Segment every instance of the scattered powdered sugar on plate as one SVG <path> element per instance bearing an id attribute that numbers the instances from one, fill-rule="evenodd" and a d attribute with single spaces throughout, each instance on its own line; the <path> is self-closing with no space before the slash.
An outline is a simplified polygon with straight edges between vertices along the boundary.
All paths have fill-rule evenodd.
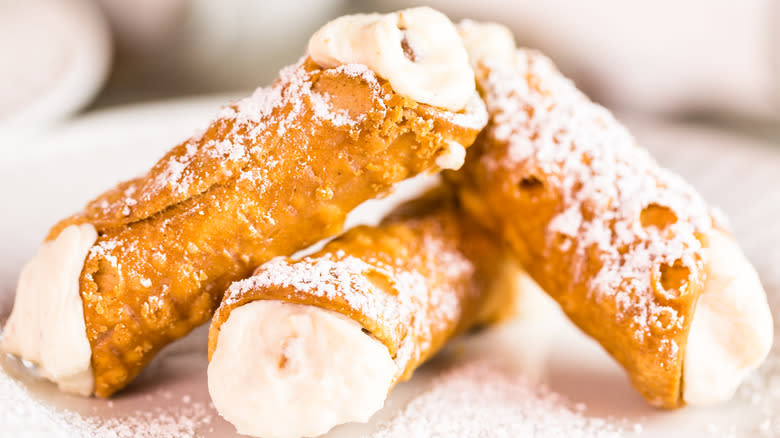
<path id="1" fill-rule="evenodd" d="M 203 436 L 203 432 L 209 429 L 213 419 L 214 411 L 206 404 L 201 402 L 169 403 L 145 410 L 136 410 L 129 414 L 118 409 L 114 401 L 107 401 L 98 415 L 93 404 L 94 415 L 85 414 L 59 408 L 39 397 L 24 384 L 13 378 L 0 366 L 0 436 L 12 436 L 61 438 L 160 438 L 164 437 L 193 438 Z M 116 408 L 116 416 L 110 415 Z"/>
<path id="2" fill-rule="evenodd" d="M 80 430 L 83 435 L 96 438 L 158 438 L 162 437 L 195 438 L 201 436 L 200 429 L 208 427 L 212 420 L 212 414 L 205 403 L 191 403 L 171 404 L 175 407 L 167 408 L 158 407 L 150 411 L 138 411 L 131 415 L 108 419 L 83 416 L 73 413 L 68 413 L 62 416 L 64 421 Z"/>
<path id="3" fill-rule="evenodd" d="M 206 404 L 198 402 L 174 404 L 145 411 L 138 410 L 131 414 L 114 417 L 84 415 L 64 409 L 58 409 L 37 398 L 11 377 L 0 371 L 0 405 L 4 406 L 0 411 L 0 434 L 9 433 L 13 436 L 79 438 L 160 438 L 164 437 L 193 438 L 202 436 L 202 431 L 209 428 L 213 418 L 213 412 Z M 108 408 L 113 408 L 113 402 L 107 402 Z"/>
<path id="4" fill-rule="evenodd" d="M 56 421 L 57 416 L 43 403 L 33 397 L 15 380 L 0 370 L 0 411 L 0 432 L 18 432 L 18 437 L 23 435 L 32 436 L 67 437 L 72 434 L 62 429 L 68 424 L 58 425 Z"/>
<path id="5" fill-rule="evenodd" d="M 616 438 L 624 435 L 623 427 L 607 419 L 590 417 L 585 414 L 586 406 L 582 404 L 574 404 L 561 395 L 520 375 L 502 370 L 498 365 L 485 361 L 474 361 L 455 368 L 435 379 L 430 390 L 412 401 L 406 408 L 370 438 L 492 437 L 579 438 Z"/>

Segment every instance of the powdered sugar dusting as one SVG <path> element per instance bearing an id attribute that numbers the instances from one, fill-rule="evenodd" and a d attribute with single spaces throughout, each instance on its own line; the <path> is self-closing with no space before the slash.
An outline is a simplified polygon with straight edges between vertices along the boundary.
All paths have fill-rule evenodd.
<path id="1" fill-rule="evenodd" d="M 334 71 L 341 73 L 349 77 L 361 79 L 364 82 L 369 85 L 370 88 L 375 91 L 379 91 L 381 88 L 378 78 L 372 70 L 365 65 L 361 64 L 350 63 L 340 65 L 334 68 Z"/>
<path id="2" fill-rule="evenodd" d="M 338 259 L 328 253 L 327 255 L 315 258 L 308 257 L 293 263 L 282 257 L 276 258 L 263 265 L 254 276 L 233 284 L 226 293 L 225 304 L 229 304 L 249 291 L 270 287 L 291 287 L 297 290 L 330 298 L 343 297 L 354 308 L 364 310 L 369 317 L 378 319 L 383 313 L 379 305 L 371 305 L 369 295 L 374 287 L 363 273 L 374 269 L 372 266 L 355 257 L 348 256 Z M 398 315 L 390 315 L 385 313 L 387 317 L 395 319 Z M 385 274 L 390 272 L 379 271 Z"/>
<path id="3" fill-rule="evenodd" d="M 329 96 L 317 93 L 312 90 L 313 84 L 310 72 L 303 68 L 302 60 L 281 70 L 279 79 L 272 87 L 260 87 L 250 96 L 222 109 L 216 122 L 231 128 L 221 141 L 210 141 L 203 144 L 196 150 L 191 150 L 188 142 L 187 153 L 180 157 L 171 158 L 161 176 L 160 184 L 174 187 L 179 191 L 186 191 L 190 183 L 184 175 L 183 169 L 190 165 L 197 152 L 206 154 L 223 162 L 236 162 L 260 150 L 246 150 L 248 144 L 262 144 L 271 136 L 283 136 L 289 129 L 298 129 L 308 106 L 312 108 L 314 121 L 327 122 L 335 126 L 357 127 L 363 117 L 351 118 L 346 111 L 336 109 L 331 105 Z M 360 76 L 377 92 L 381 91 L 374 74 L 365 68 Z M 290 112 L 277 111 L 289 106 Z M 275 125 L 277 130 L 268 130 Z"/>
<path id="4" fill-rule="evenodd" d="M 159 161 L 149 174 L 128 183 L 128 191 L 121 196 L 104 195 L 89 206 L 90 211 L 98 217 L 130 217 L 138 210 L 137 219 L 147 217 L 165 206 L 160 204 L 178 202 L 205 192 L 214 185 L 224 183 L 226 179 L 238 177 L 244 182 L 250 178 L 258 187 L 262 187 L 268 179 L 267 167 L 257 164 L 282 160 L 273 147 L 277 140 L 287 135 L 305 133 L 317 127 L 331 128 L 355 137 L 364 127 L 368 114 L 360 113 L 356 114 L 338 104 L 339 100 L 326 91 L 317 89 L 315 83 L 327 75 L 340 75 L 358 80 L 368 87 L 373 111 L 386 111 L 393 94 L 370 68 L 361 64 L 347 64 L 323 71 L 312 66 L 305 57 L 297 63 L 281 69 L 278 80 L 271 86 L 258 88 L 252 95 L 223 108 L 204 131 L 186 141 Z M 482 129 L 487 119 L 484 103 L 476 95 L 465 110 L 456 114 L 438 109 L 436 117 L 469 129 Z M 301 148 L 307 148 L 309 139 L 306 135 L 297 135 Z M 161 194 L 174 199 L 159 203 Z"/>
<path id="5" fill-rule="evenodd" d="M 548 250 L 554 245 L 567 252 L 574 250 L 573 266 L 575 281 L 582 281 L 588 258 L 596 249 L 601 267 L 588 284 L 590 292 L 596 299 L 614 299 L 620 317 L 630 321 L 636 338 L 641 341 L 649 332 L 650 326 L 670 331 L 683 326 L 684 318 L 671 307 L 660 305 L 652 290 L 666 292 L 660 282 L 662 265 L 687 267 L 692 275 L 702 271 L 702 261 L 696 257 L 702 247 L 696 233 L 707 234 L 712 226 L 708 208 L 694 189 L 674 174 L 659 167 L 646 151 L 638 147 L 628 131 L 604 108 L 591 102 L 543 56 L 530 51 L 518 50 L 513 65 L 486 62 L 489 71 L 481 82 L 492 121 L 489 134 L 495 141 L 509 145 L 506 154 L 497 157 L 486 153 L 482 163 L 489 169 L 521 170 L 523 177 L 536 177 L 555 187 L 555 192 L 561 194 L 562 207 L 547 227 Z M 639 218 L 643 210 L 653 205 L 670 210 L 677 219 L 661 229 L 655 226 L 643 226 Z M 665 356 L 674 357 L 680 348 L 674 343 L 661 345 Z"/>
<path id="6" fill-rule="evenodd" d="M 346 110 L 333 110 L 330 104 L 330 95 L 311 92 L 310 96 L 314 111 L 318 118 L 329 121 L 336 126 L 349 126 L 354 127 L 362 120 L 366 117 L 362 115 L 357 119 L 352 119 Z"/>
<path id="7" fill-rule="evenodd" d="M 2 404 L 4 409 L 0 411 L 0 422 L 3 432 L 18 436 L 38 436 L 72 438 L 160 438 L 164 437 L 195 438 L 203 435 L 203 432 L 209 429 L 213 419 L 213 410 L 203 403 L 196 402 L 138 411 L 131 414 L 114 417 L 85 415 L 67 410 L 54 408 L 33 396 L 27 389 L 4 373 L 0 371 L 0 400 L 9 400 L 14 402 Z M 106 402 L 110 410 L 114 406 L 113 402 Z"/>
<path id="8" fill-rule="evenodd" d="M 198 402 L 184 402 L 173 408 L 156 408 L 150 411 L 138 411 L 131 415 L 108 419 L 94 418 L 73 413 L 66 413 L 62 418 L 72 427 L 84 432 L 83 436 L 88 436 L 92 438 L 159 438 L 163 437 L 194 438 L 201 436 L 204 429 L 208 429 L 212 419 L 211 411 L 205 404 Z"/>
<path id="9" fill-rule="evenodd" d="M 117 258 L 109 252 L 117 247 L 120 243 L 116 240 L 110 239 L 112 240 L 101 240 L 91 247 L 88 254 L 88 258 L 97 256 L 105 260 L 114 267 L 119 268 L 119 264 Z"/>
<path id="10" fill-rule="evenodd" d="M 471 276 L 474 267 L 465 257 L 436 238 L 426 235 L 423 239 L 422 250 L 409 261 L 399 260 L 388 262 L 371 257 L 364 260 L 339 250 L 334 253 L 328 252 L 295 260 L 280 257 L 272 260 L 260 267 L 253 277 L 232 284 L 226 293 L 222 306 L 233 304 L 248 292 L 273 287 L 291 287 L 297 291 L 330 299 L 344 299 L 349 306 L 372 320 L 381 321 L 388 327 L 409 327 L 408 331 L 397 350 L 395 360 L 399 367 L 399 373 L 404 371 L 408 363 L 417 359 L 427 350 L 433 337 L 432 332 L 456 321 L 461 311 L 460 302 L 457 295 L 451 290 L 430 289 L 433 284 L 452 284 L 459 278 Z M 380 277 L 389 280 L 397 294 L 385 293 L 372 282 L 371 278 Z M 425 274 L 407 266 L 418 266 L 429 274 Z"/>
<path id="11" fill-rule="evenodd" d="M 622 429 L 604 419 L 588 417 L 584 412 L 585 406 L 581 404 L 575 405 L 556 393 L 519 375 L 504 371 L 494 364 L 485 361 L 468 363 L 445 373 L 434 381 L 432 389 L 415 399 L 397 416 L 371 437 L 375 438 L 472 437 L 492 437 L 577 438 L 616 438 L 624 435 Z"/>
<path id="12" fill-rule="evenodd" d="M 198 148 L 195 141 L 191 139 L 185 145 L 185 153 L 179 156 L 174 156 L 169 159 L 155 178 L 154 185 L 159 188 L 171 187 L 174 193 L 185 194 L 189 188 L 192 182 L 191 176 L 185 175 L 185 171 L 195 158 Z M 147 193 L 146 198 L 151 199 L 151 193 Z"/>
<path id="13" fill-rule="evenodd" d="M 163 159 L 155 166 L 153 179 L 140 190 L 132 184 L 123 198 L 112 204 L 103 199 L 94 206 L 104 211 L 119 211 L 128 217 L 134 206 L 142 201 L 149 201 L 162 192 L 168 190 L 176 196 L 184 197 L 202 183 L 203 163 L 216 163 L 219 167 L 214 171 L 209 170 L 207 174 L 213 176 L 220 172 L 229 179 L 237 172 L 243 178 L 253 177 L 262 182 L 266 172 L 248 172 L 251 158 L 261 156 L 268 158 L 263 146 L 273 137 L 281 137 L 291 130 L 300 130 L 304 120 L 351 129 L 358 129 L 366 115 L 351 116 L 346 110 L 333 106 L 330 95 L 313 91 L 312 71 L 307 70 L 302 60 L 281 70 L 279 79 L 272 86 L 258 88 L 252 95 L 223 108 L 208 128 L 198 135 L 187 140 L 179 151 Z M 364 65 L 345 65 L 334 69 L 351 77 L 358 77 L 367 84 L 381 106 L 388 97 L 375 74 Z M 204 139 L 207 133 L 215 129 L 219 131 L 218 139 Z M 197 187 L 198 190 L 205 190 L 209 186 Z"/>
<path id="14" fill-rule="evenodd" d="M 488 114 L 483 100 L 475 93 L 473 97 L 467 102 L 466 106 L 462 112 L 443 112 L 442 117 L 450 122 L 454 124 L 472 129 L 480 130 L 487 124 L 488 118 Z"/>

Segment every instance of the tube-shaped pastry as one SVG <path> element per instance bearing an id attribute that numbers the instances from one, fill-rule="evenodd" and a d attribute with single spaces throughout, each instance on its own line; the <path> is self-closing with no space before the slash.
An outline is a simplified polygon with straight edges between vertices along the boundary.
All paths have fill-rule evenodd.
<path id="1" fill-rule="evenodd" d="M 490 123 L 469 152 L 462 171 L 446 173 L 458 185 L 463 206 L 505 239 L 527 271 L 559 304 L 572 321 L 596 340 L 625 368 L 634 386 L 651 404 L 667 408 L 722 401 L 730 398 L 745 375 L 764 360 L 772 343 L 772 318 L 758 276 L 734 241 L 712 217 L 710 209 L 692 187 L 671 172 L 661 168 L 608 111 L 590 101 L 543 56 L 529 50 L 515 50 L 511 35 L 501 27 L 466 22 L 460 28 L 475 65 L 478 85 L 488 107 Z"/>
<path id="2" fill-rule="evenodd" d="M 267 438 L 278 438 L 321 435 L 340 423 L 367 420 L 382 406 L 390 389 L 400 381 L 408 379 L 421 363 L 435 354 L 447 340 L 471 328 L 503 318 L 512 311 L 519 272 L 494 237 L 461 213 L 447 192 L 439 192 L 406 205 L 377 227 L 360 226 L 327 244 L 322 250 L 301 259 L 277 258 L 261 266 L 252 277 L 232 284 L 212 322 L 209 339 L 209 389 L 216 409 L 242 433 Z"/>
<path id="3" fill-rule="evenodd" d="M 37 256 L 25 267 L 20 279 L 14 310 L 4 330 L 2 349 L 39 364 L 43 373 L 67 391 L 106 397 L 128 384 L 161 348 L 210 318 L 227 286 L 272 257 L 290 254 L 341 230 L 348 213 L 363 202 L 381 196 L 406 179 L 446 167 L 459 167 L 468 147 L 486 122 L 485 107 L 477 95 L 466 52 L 452 23 L 443 15 L 425 7 L 380 17 L 362 27 L 368 37 L 329 24 L 322 30 L 333 47 L 321 43 L 321 32 L 313 37 L 308 56 L 283 71 L 274 85 L 223 109 L 207 129 L 171 150 L 148 172 L 99 196 L 80 212 L 53 227 Z M 424 54 L 430 47 L 448 54 L 431 66 Z M 422 94 L 414 83 L 423 79 L 435 82 Z M 380 46 L 384 51 L 369 58 L 361 53 L 375 53 Z M 384 33 L 370 31 L 380 25 Z"/>

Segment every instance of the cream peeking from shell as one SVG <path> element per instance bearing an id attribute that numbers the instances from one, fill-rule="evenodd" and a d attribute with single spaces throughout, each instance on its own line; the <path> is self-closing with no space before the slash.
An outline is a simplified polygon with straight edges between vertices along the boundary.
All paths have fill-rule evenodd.
<path id="1" fill-rule="evenodd" d="M 709 267 L 709 275 L 694 312 L 683 360 L 682 397 L 687 404 L 696 405 L 712 404 L 729 400 L 745 377 L 762 363 L 768 354 L 773 341 L 773 323 L 765 292 L 754 269 L 732 237 L 715 229 L 710 237 L 706 263 Z M 458 25 L 458 30 L 469 53 L 471 63 L 479 76 L 482 68 L 495 64 L 513 64 L 516 60 L 515 54 L 516 49 L 512 33 L 502 25 L 465 20 Z"/>
<path id="2" fill-rule="evenodd" d="M 326 24 L 311 37 L 308 47 L 309 54 L 316 63 L 326 68 L 353 63 L 366 65 L 381 77 L 389 81 L 396 92 L 416 101 L 454 111 L 463 110 L 475 92 L 474 74 L 469 64 L 468 55 L 454 25 L 444 14 L 427 7 L 419 7 L 388 14 L 359 14 L 340 17 Z"/>
<path id="3" fill-rule="evenodd" d="M 91 349 L 86 333 L 82 301 L 79 290 L 79 278 L 87 255 L 98 236 L 94 227 L 89 224 L 67 226 L 55 240 L 43 243 L 35 257 L 23 267 L 17 288 L 13 310 L 4 329 L 0 350 L 6 353 L 14 354 L 38 365 L 41 375 L 54 382 L 64 391 L 86 396 L 93 392 L 94 380 L 91 368 Z"/>
<path id="4" fill-rule="evenodd" d="M 475 70 L 478 70 L 480 62 L 487 59 L 494 60 L 500 60 L 500 62 L 512 62 L 516 50 L 516 46 L 512 32 L 504 26 L 496 23 L 488 22 L 478 22 L 466 19 L 461 21 L 458 25 L 457 29 L 469 56 L 469 60 Z"/>
<path id="5" fill-rule="evenodd" d="M 395 91 L 415 101 L 453 111 L 460 111 L 466 108 L 470 100 L 477 99 L 473 70 L 470 66 L 466 49 L 454 25 L 444 14 L 427 7 L 419 7 L 388 14 L 359 14 L 340 17 L 328 23 L 315 33 L 309 41 L 308 50 L 313 61 L 325 68 L 354 63 L 366 65 L 379 76 L 389 81 Z M 438 157 L 436 163 L 442 169 L 460 169 L 465 157 L 465 147 L 454 142 L 450 142 L 449 148 Z"/>
<path id="6" fill-rule="evenodd" d="M 209 392 L 219 413 L 236 427 L 239 433 L 266 438 L 308 437 L 322 435 L 338 424 L 354 421 L 365 422 L 381 408 L 398 370 L 386 346 L 365 333 L 361 325 L 337 313 L 312 306 L 286 303 L 272 300 L 253 301 L 234 310 L 220 329 L 219 341 L 208 367 Z"/>
<path id="7" fill-rule="evenodd" d="M 762 363 L 768 354 L 773 342 L 773 322 L 766 296 L 757 273 L 734 240 L 729 236 L 716 230 L 710 238 L 708 253 L 709 275 L 693 316 L 683 363 L 683 399 L 690 405 L 704 405 L 730 400 L 738 387 L 748 374 Z"/>

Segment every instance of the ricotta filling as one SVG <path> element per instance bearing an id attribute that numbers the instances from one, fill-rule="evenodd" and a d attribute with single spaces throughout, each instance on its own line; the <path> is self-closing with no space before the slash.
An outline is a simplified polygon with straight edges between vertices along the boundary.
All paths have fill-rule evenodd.
<path id="1" fill-rule="evenodd" d="M 683 365 L 683 400 L 690 405 L 706 405 L 729 400 L 745 377 L 762 363 L 768 354 L 773 342 L 773 322 L 765 293 L 755 270 L 732 238 L 717 231 L 710 239 L 709 260 L 710 271 L 708 279 L 697 305 L 691 324 Z"/>
<path id="2" fill-rule="evenodd" d="M 86 256 L 98 237 L 96 229 L 90 224 L 67 226 L 56 239 L 43 243 L 38 252 L 24 267 L 20 276 L 13 309 L 4 329 L 0 350 L 20 357 L 38 365 L 41 375 L 57 384 L 62 391 L 87 396 L 93 393 L 94 379 L 91 366 L 91 349 L 86 333 L 82 301 L 79 289 L 79 280 Z"/>
<path id="3" fill-rule="evenodd" d="M 516 46 L 512 32 L 504 26 L 493 22 L 477 22 L 470 20 L 464 20 L 459 23 L 457 28 L 467 52 L 471 63 L 476 69 L 482 60 L 494 60 L 505 63 L 512 63 L 516 52 Z"/>
<path id="4" fill-rule="evenodd" d="M 459 170 L 463 166 L 466 156 L 466 149 L 461 144 L 454 141 L 448 141 L 448 148 L 436 157 L 435 164 L 441 169 Z"/>
<path id="5" fill-rule="evenodd" d="M 208 387 L 214 404 L 221 416 L 234 425 L 239 433 L 264 438 L 318 437 L 337 425 L 353 421 L 365 422 L 382 407 L 398 370 L 385 345 L 362 331 L 361 325 L 337 313 L 311 306 L 261 299 L 233 309 L 228 319 L 221 325 L 217 345 L 208 368 Z"/>
<path id="6" fill-rule="evenodd" d="M 469 64 L 467 53 L 454 25 L 444 14 L 427 7 L 419 7 L 388 14 L 359 14 L 340 17 L 328 23 L 315 33 L 309 41 L 308 50 L 310 57 L 320 66 L 328 68 L 346 64 L 364 64 L 381 77 L 389 81 L 396 92 L 418 102 L 454 111 L 462 111 L 476 90 L 473 70 Z"/>

